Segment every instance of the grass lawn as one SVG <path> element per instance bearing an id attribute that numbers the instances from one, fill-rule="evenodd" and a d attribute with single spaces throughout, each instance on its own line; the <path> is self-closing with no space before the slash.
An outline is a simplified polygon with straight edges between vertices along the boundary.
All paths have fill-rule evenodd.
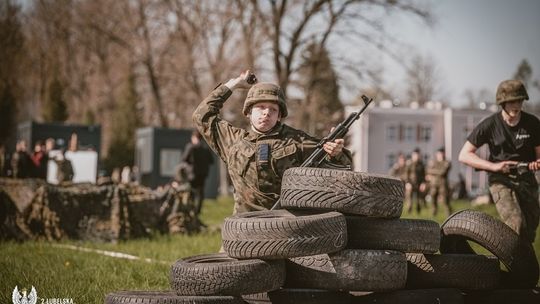
<path id="1" fill-rule="evenodd" d="M 232 213 L 232 198 L 222 198 L 216 201 L 207 200 L 203 207 L 201 219 L 210 227 L 207 232 L 189 236 L 185 235 L 170 236 L 166 235 L 159 235 L 149 239 L 140 239 L 121 242 L 117 244 L 101 243 L 88 243 L 69 241 L 58 243 L 37 242 L 15 243 L 0 243 L 0 303 L 11 303 L 11 295 L 16 284 L 20 289 L 35 287 L 40 298 L 72 298 L 74 303 L 103 303 L 104 295 L 112 291 L 121 290 L 169 290 L 169 267 L 176 259 L 199 254 L 217 252 L 221 246 L 219 227 L 224 217 Z M 70 245 L 102 250 L 115 251 L 150 259 L 153 261 L 119 259 L 92 252 L 76 251 L 65 247 Z M 494 206 L 486 205 L 473 208 L 497 217 Z M 417 218 L 430 219 L 429 210 L 425 210 L 419 215 L 402 214 L 404 218 Z M 457 201 L 452 203 L 455 210 L 470 208 L 470 203 L 463 201 Z M 537 256 L 540 260 L 540 237 L 536 237 L 535 248 Z M 434 220 L 440 223 L 444 222 L 445 216 L 439 214 Z"/>

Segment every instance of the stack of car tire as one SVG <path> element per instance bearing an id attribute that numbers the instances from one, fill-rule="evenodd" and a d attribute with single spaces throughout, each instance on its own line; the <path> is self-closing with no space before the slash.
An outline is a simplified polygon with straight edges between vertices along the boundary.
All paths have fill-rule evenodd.
<path id="1" fill-rule="evenodd" d="M 455 213 L 440 226 L 435 222 L 426 220 L 400 219 L 403 205 L 404 186 L 401 180 L 389 176 L 339 170 L 314 168 L 291 168 L 285 172 L 282 183 L 281 210 L 260 211 L 237 214 L 225 219 L 222 229 L 223 253 L 196 256 L 178 260 L 171 268 L 171 292 L 118 292 L 107 295 L 105 303 L 363 303 L 506 303 L 507 295 L 513 297 L 514 303 L 540 303 L 540 295 L 533 288 L 538 280 L 538 263 L 530 243 L 524 242 L 507 226 L 486 214 L 476 211 L 466 210 Z M 488 255 L 477 254 L 474 250 L 479 244 Z M 477 244 L 471 247 L 469 240 Z"/>

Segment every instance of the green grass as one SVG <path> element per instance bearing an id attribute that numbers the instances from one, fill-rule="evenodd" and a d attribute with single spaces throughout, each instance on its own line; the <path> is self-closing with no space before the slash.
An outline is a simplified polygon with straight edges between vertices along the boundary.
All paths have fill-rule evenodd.
<path id="1" fill-rule="evenodd" d="M 150 239 L 139 239 L 122 242 L 117 244 L 68 241 L 59 243 L 35 242 L 16 243 L 12 242 L 0 243 L 0 303 L 11 303 L 11 295 L 16 284 L 20 289 L 35 287 L 40 298 L 72 298 L 75 303 L 103 303 L 104 296 L 110 292 L 120 290 L 169 290 L 169 275 L 170 265 L 177 259 L 193 255 L 218 252 L 221 245 L 221 238 L 219 227 L 224 217 L 232 213 L 233 203 L 231 198 L 223 198 L 216 201 L 206 200 L 200 218 L 208 227 L 207 231 L 194 235 L 157 235 Z M 91 252 L 84 252 L 55 247 L 55 245 L 71 245 L 103 250 L 120 252 L 164 262 L 155 262 L 135 261 L 110 257 Z"/>
<path id="2" fill-rule="evenodd" d="M 107 293 L 118 290 L 169 290 L 169 265 L 179 258 L 200 254 L 217 252 L 221 244 L 219 227 L 224 217 L 232 214 L 232 198 L 221 198 L 217 201 L 207 200 L 203 207 L 201 218 L 208 227 L 207 231 L 196 235 L 158 235 L 148 239 L 140 239 L 121 242 L 117 244 L 103 243 L 90 243 L 67 241 L 61 243 L 33 242 L 18 243 L 8 242 L 0 243 L 0 303 L 11 303 L 11 294 L 15 286 L 29 289 L 34 285 L 40 298 L 72 298 L 75 303 L 103 303 L 103 298 Z M 135 261 L 110 257 L 91 252 L 84 252 L 55 247 L 57 245 L 72 245 L 103 250 L 115 251 L 155 260 L 155 262 Z M 420 215 L 403 213 L 403 218 L 415 218 L 432 219 L 429 211 L 424 209 Z M 473 208 L 497 217 L 496 211 L 493 205 L 486 205 Z M 468 201 L 458 201 L 452 203 L 455 211 L 471 207 Z M 539 227 L 537 240 L 534 244 L 538 258 L 540 259 L 540 229 Z M 447 216 L 440 214 L 433 219 L 441 224 Z"/>

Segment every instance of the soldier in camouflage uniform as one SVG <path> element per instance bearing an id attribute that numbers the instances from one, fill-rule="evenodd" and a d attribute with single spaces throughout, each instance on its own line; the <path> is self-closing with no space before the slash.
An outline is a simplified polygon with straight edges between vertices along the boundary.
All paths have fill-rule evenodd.
<path id="1" fill-rule="evenodd" d="M 420 213 L 421 209 L 425 204 L 424 198 L 425 184 L 425 167 L 423 162 L 421 158 L 420 150 L 418 148 L 413 151 L 411 155 L 411 159 L 407 165 L 407 175 L 405 187 L 406 187 L 405 191 L 406 199 L 405 203 L 407 212 L 411 213 L 415 204 L 417 213 Z"/>
<path id="2" fill-rule="evenodd" d="M 404 154 L 400 153 L 398 156 L 397 162 L 394 164 L 390 170 L 389 174 L 392 176 L 400 178 L 405 184 L 407 181 L 407 162 L 406 158 Z"/>
<path id="3" fill-rule="evenodd" d="M 432 213 L 434 217 L 437 213 L 438 209 L 438 205 L 442 204 L 448 217 L 451 213 L 451 208 L 449 200 L 449 194 L 448 175 L 452 164 L 447 160 L 446 160 L 444 148 L 441 148 L 436 151 L 435 159 L 430 161 L 428 165 L 426 179 L 429 183 L 429 192 L 433 206 Z"/>
<path id="4" fill-rule="evenodd" d="M 536 229 L 539 223 L 540 209 L 538 198 L 538 184 L 532 171 L 540 170 L 540 120 L 532 114 L 522 111 L 523 102 L 529 98 L 524 84 L 518 80 L 506 80 L 499 84 L 496 95 L 496 103 L 502 107 L 500 111 L 484 119 L 470 134 L 459 155 L 459 160 L 464 163 L 475 168 L 489 172 L 489 189 L 501 219 L 522 237 L 530 242 L 534 242 Z M 512 174 L 511 167 L 519 162 L 527 162 L 530 171 L 524 174 Z M 489 160 L 482 159 L 474 152 L 484 144 L 488 144 L 490 152 Z"/>
<path id="5" fill-rule="evenodd" d="M 234 196 L 235 202 L 234 213 L 270 209 L 279 197 L 282 177 L 285 170 L 291 167 L 299 166 L 315 149 L 318 140 L 299 130 L 293 129 L 279 121 L 288 115 L 285 97 L 280 87 L 271 83 L 258 83 L 253 86 L 246 81 L 251 72 L 245 71 L 238 77 L 232 79 L 223 85 L 219 85 L 198 107 L 193 114 L 194 123 L 209 145 L 226 164 L 234 189 Z M 251 128 L 247 130 L 235 127 L 221 118 L 220 111 L 224 103 L 236 89 L 249 89 L 243 108 L 243 114 L 250 120 Z M 346 165 L 351 163 L 351 157 L 348 151 L 343 150 L 344 143 L 343 139 L 338 139 L 333 142 L 328 142 L 324 145 L 324 149 L 335 162 Z"/>

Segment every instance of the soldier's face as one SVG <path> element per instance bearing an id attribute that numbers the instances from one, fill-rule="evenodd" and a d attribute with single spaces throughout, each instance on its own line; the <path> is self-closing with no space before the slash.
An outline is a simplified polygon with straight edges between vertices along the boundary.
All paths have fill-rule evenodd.
<path id="1" fill-rule="evenodd" d="M 522 109 L 523 104 L 523 100 L 518 100 L 514 101 L 504 102 L 504 108 L 507 113 L 510 117 L 517 117 L 521 111 Z"/>
<path id="2" fill-rule="evenodd" d="M 257 130 L 261 132 L 268 132 L 274 127 L 281 117 L 278 105 L 272 102 L 259 102 L 252 106 L 251 112 L 248 116 L 253 127 Z"/>

